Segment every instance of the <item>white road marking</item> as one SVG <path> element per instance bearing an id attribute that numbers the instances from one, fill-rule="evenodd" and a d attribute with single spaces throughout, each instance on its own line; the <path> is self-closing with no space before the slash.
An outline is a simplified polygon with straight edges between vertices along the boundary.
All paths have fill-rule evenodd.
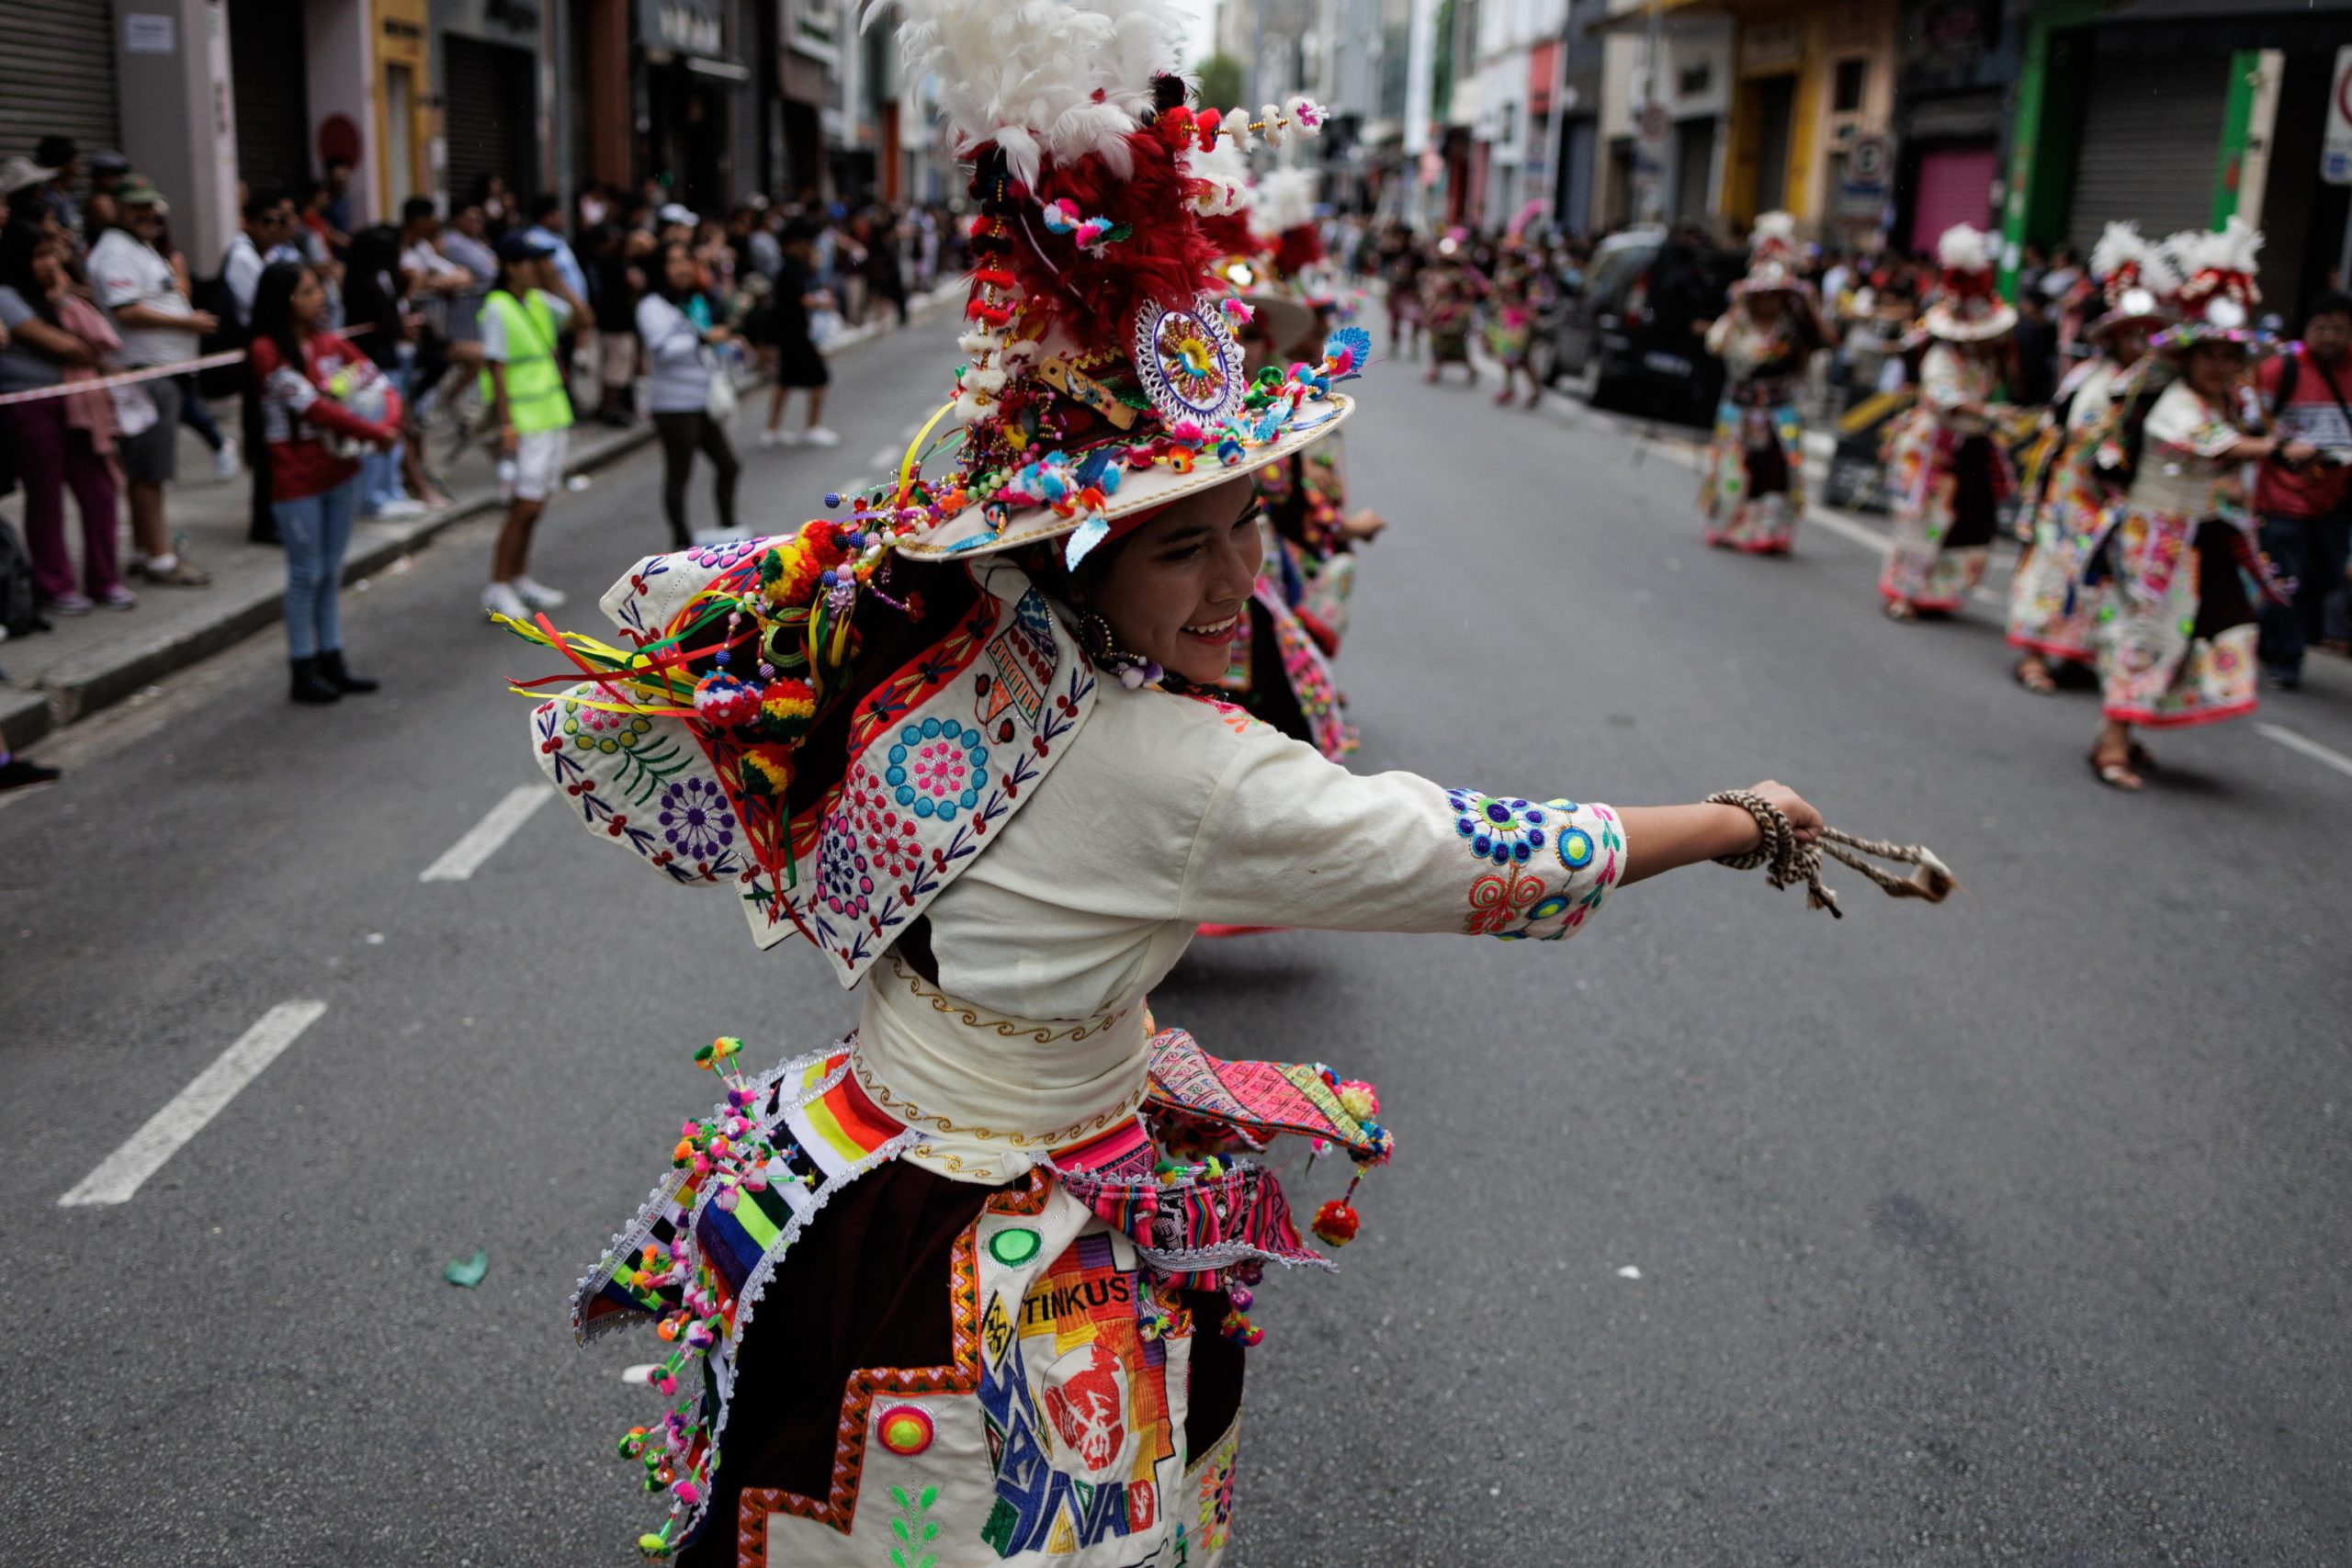
<path id="1" fill-rule="evenodd" d="M 904 447 L 884 446 L 869 456 L 866 467 L 895 472 L 904 457 Z"/>
<path id="2" fill-rule="evenodd" d="M 285 1002 L 272 1009 L 85 1179 L 57 1201 L 61 1206 L 111 1205 L 125 1201 L 328 1009 L 323 1000 Z"/>
<path id="3" fill-rule="evenodd" d="M 2307 757 L 2347 776 L 2352 776 L 2352 758 L 2285 727 L 2265 721 L 2257 721 L 2253 727 L 2256 732 L 2277 744 Z"/>
<path id="4" fill-rule="evenodd" d="M 419 874 L 422 882 L 466 880 L 555 794 L 544 783 L 516 786 L 440 857 Z"/>
<path id="5" fill-rule="evenodd" d="M 1806 508 L 1804 521 L 1807 525 L 1819 527 L 1876 553 L 1883 553 L 1887 544 L 1886 534 L 1821 505 L 1811 505 Z"/>

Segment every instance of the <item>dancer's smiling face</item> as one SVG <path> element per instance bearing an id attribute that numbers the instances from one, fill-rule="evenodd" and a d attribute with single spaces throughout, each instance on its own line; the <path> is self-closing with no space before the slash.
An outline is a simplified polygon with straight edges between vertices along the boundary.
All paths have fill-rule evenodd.
<path id="1" fill-rule="evenodd" d="M 1084 607 L 1104 616 L 1121 650 L 1153 660 L 1169 671 L 1203 685 L 1216 682 L 1227 669 L 1229 642 L 1248 607 L 1262 556 L 1255 492 L 1243 477 L 1181 500 L 1122 541 L 1098 577 L 1085 573 Z"/>

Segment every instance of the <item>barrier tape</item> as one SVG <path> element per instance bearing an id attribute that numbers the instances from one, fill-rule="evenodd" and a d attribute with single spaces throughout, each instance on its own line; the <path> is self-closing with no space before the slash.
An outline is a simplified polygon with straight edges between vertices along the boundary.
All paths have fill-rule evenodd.
<path id="1" fill-rule="evenodd" d="M 243 362 L 247 356 L 247 350 L 233 350 L 164 366 L 146 367 L 21 391 L 0 394 L 0 406 L 102 389 Z"/>
<path id="2" fill-rule="evenodd" d="M 100 377 L 0 395 L 0 406 L 65 396 L 84 391 L 103 389 L 241 363 L 248 357 L 248 351 L 241 349 L 222 352 L 191 360 L 113 373 Z M 355 339 L 377 330 L 372 322 L 340 329 L 339 336 Z"/>

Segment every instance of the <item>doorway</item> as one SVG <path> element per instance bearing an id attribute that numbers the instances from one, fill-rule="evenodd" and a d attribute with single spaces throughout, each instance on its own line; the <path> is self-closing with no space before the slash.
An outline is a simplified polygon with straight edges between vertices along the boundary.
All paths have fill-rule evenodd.
<path id="1" fill-rule="evenodd" d="M 1752 211 L 1758 214 L 1782 209 L 1786 203 L 1789 156 L 1792 145 L 1796 78 L 1792 73 L 1749 80 L 1742 85 L 1743 110 L 1755 129 L 1753 144 L 1756 150 Z"/>

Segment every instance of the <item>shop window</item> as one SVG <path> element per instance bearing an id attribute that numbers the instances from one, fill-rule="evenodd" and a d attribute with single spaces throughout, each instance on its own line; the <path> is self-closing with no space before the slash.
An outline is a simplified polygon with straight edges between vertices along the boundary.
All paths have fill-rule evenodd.
<path id="1" fill-rule="evenodd" d="M 1709 62 L 1702 61 L 1698 63 L 1683 67 L 1679 71 L 1677 87 L 1679 96 L 1686 98 L 1705 95 L 1711 87 L 1711 67 Z"/>
<path id="2" fill-rule="evenodd" d="M 1868 62 L 1860 57 L 1837 62 L 1834 77 L 1832 112 L 1841 114 L 1859 112 L 1861 108 L 1867 76 Z"/>

